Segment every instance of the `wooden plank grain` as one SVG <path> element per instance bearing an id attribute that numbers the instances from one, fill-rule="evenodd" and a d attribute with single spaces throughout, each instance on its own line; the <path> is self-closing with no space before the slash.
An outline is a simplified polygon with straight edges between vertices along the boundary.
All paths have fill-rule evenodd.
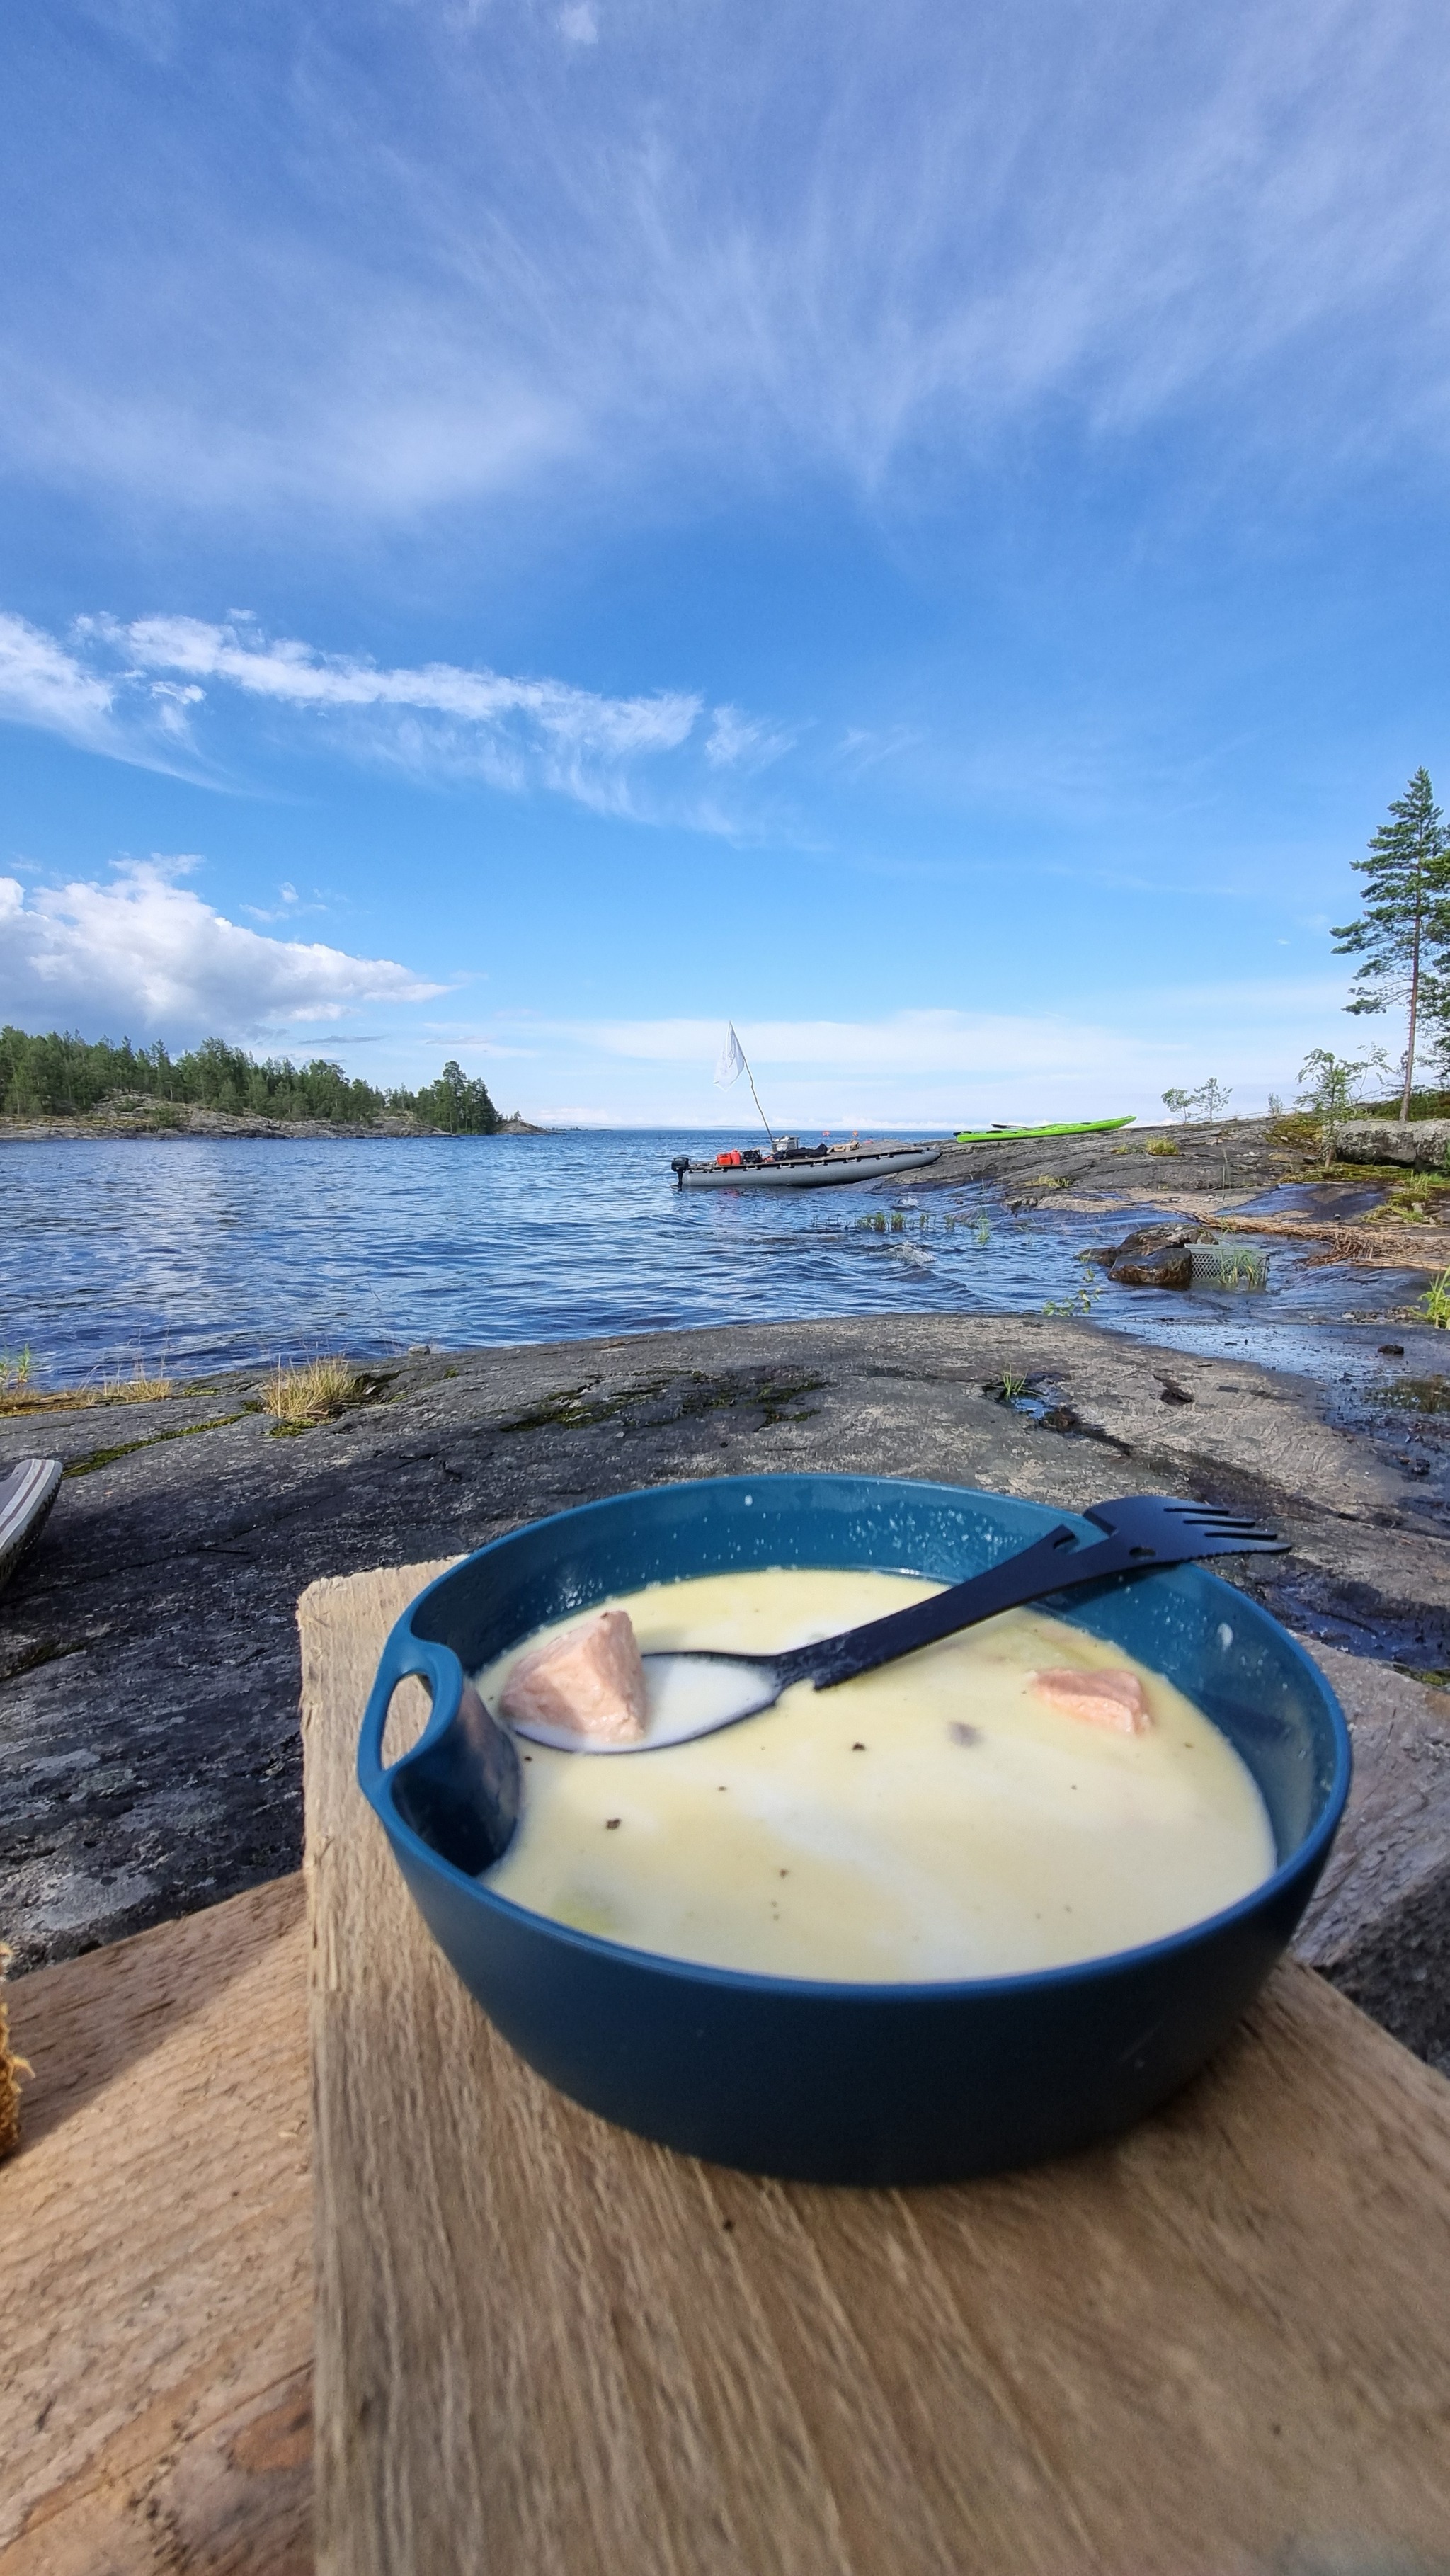
<path id="1" fill-rule="evenodd" d="M 434 1567 L 313 1586 L 302 1604 L 318 2219 L 318 2563 L 325 2576 L 458 2570 L 509 2576 L 968 2576 L 966 2571 L 1224 2576 L 1304 2564 L 1450 2565 L 1450 2089 L 1305 1968 L 1286 1963 L 1218 2063 L 1163 2112 L 1111 2146 L 1022 2175 L 914 2193 L 815 2190 L 708 2168 L 613 2130 L 562 2099 L 511 2054 L 459 1987 L 417 1920 L 352 1775 L 358 1718 L 385 1629 Z"/>
<path id="2" fill-rule="evenodd" d="M 300 1874 L 241 1895 L 209 1911 L 25 1977 L 10 1992 L 17 2039 L 32 2063 L 20 2153 L 0 2171 L 0 2277 L 5 2283 L 0 2361 L 0 2576 L 154 2576 L 192 2567 L 216 2576 L 305 2576 L 311 2551 L 311 2226 L 303 1898 Z"/>

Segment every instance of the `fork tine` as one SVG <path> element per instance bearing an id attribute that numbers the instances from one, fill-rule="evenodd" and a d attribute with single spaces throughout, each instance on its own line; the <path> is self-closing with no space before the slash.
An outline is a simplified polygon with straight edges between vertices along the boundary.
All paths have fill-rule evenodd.
<path id="1" fill-rule="evenodd" d="M 1277 1533 L 1261 1526 L 1242 1531 L 1217 1531 L 1201 1533 L 1205 1548 L 1215 1547 L 1245 1549 L 1261 1547 L 1280 1547 L 1289 1544 Z"/>
<path id="2" fill-rule="evenodd" d="M 1242 1521 L 1224 1520 L 1185 1521 L 1180 1525 L 1186 1533 L 1207 1539 L 1232 1537 L 1250 1540 L 1257 1537 L 1270 1538 L 1278 1535 L 1264 1523 L 1247 1519 Z"/>
<path id="3" fill-rule="evenodd" d="M 1220 1514 L 1183 1515 L 1182 1525 L 1186 1528 L 1219 1531 L 1235 1530 L 1249 1532 L 1265 1527 L 1255 1516 Z"/>
<path id="4" fill-rule="evenodd" d="M 1285 1545 L 1276 1532 L 1251 1513 L 1185 1498 L 1147 1495 L 1118 1498 L 1092 1507 L 1087 1517 L 1120 1537 L 1151 1547 L 1155 1532 L 1193 1538 L 1204 1551 L 1280 1547 Z"/>

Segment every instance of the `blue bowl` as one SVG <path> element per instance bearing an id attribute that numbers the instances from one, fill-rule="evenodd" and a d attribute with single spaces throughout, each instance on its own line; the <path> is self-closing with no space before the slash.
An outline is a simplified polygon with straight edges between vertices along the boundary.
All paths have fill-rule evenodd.
<path id="1" fill-rule="evenodd" d="M 604 2117 L 689 2154 L 786 2178 L 895 2186 L 977 2174 L 1059 2154 L 1123 2128 L 1180 2087 L 1224 2040 L 1293 1934 L 1325 1860 L 1349 1790 L 1350 1743 L 1339 1707 L 1316 1667 L 1267 1612 L 1198 1565 L 1110 1579 L 1047 1605 L 1169 1677 L 1215 1721 L 1249 1766 L 1268 1808 L 1279 1863 L 1271 1879 L 1235 1906 L 1170 1938 L 1088 1963 L 1011 1977 L 913 1985 L 827 1983 L 728 1971 L 631 1949 L 537 1916 L 494 1894 L 483 1876 L 513 1830 L 512 1772 L 464 1679 L 528 1633 L 611 1594 L 715 1572 L 788 1566 L 891 1570 L 951 1584 L 1015 1551 L 1065 1519 L 1088 1539 L 1098 1534 L 1072 1515 L 967 1489 L 851 1475 L 706 1479 L 605 1500 L 525 1527 L 473 1555 L 416 1598 L 387 1641 L 362 1727 L 358 1772 L 422 1916 L 458 1975 L 518 2052 L 564 2092 Z M 432 1691 L 431 1720 L 408 1755 L 384 1769 L 382 1742 L 391 1694 L 405 1674 L 419 1674 Z"/>

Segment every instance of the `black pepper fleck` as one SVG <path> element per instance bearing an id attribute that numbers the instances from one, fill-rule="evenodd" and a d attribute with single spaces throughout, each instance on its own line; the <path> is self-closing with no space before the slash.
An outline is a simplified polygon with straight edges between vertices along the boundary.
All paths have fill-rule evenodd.
<path id="1" fill-rule="evenodd" d="M 622 1820 L 618 1817 L 606 1819 L 606 1830 L 616 1830 L 620 1825 Z"/>

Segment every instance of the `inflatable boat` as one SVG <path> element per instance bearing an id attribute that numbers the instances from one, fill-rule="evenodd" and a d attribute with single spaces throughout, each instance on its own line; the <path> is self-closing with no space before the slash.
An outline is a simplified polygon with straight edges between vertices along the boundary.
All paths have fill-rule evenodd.
<path id="1" fill-rule="evenodd" d="M 677 1155 L 671 1164 L 679 1189 L 764 1188 L 830 1186 L 869 1180 L 888 1179 L 939 1160 L 941 1146 L 920 1144 L 841 1144 L 802 1148 L 791 1139 L 777 1140 L 774 1153 L 751 1149 L 727 1151 L 707 1161 Z"/>

